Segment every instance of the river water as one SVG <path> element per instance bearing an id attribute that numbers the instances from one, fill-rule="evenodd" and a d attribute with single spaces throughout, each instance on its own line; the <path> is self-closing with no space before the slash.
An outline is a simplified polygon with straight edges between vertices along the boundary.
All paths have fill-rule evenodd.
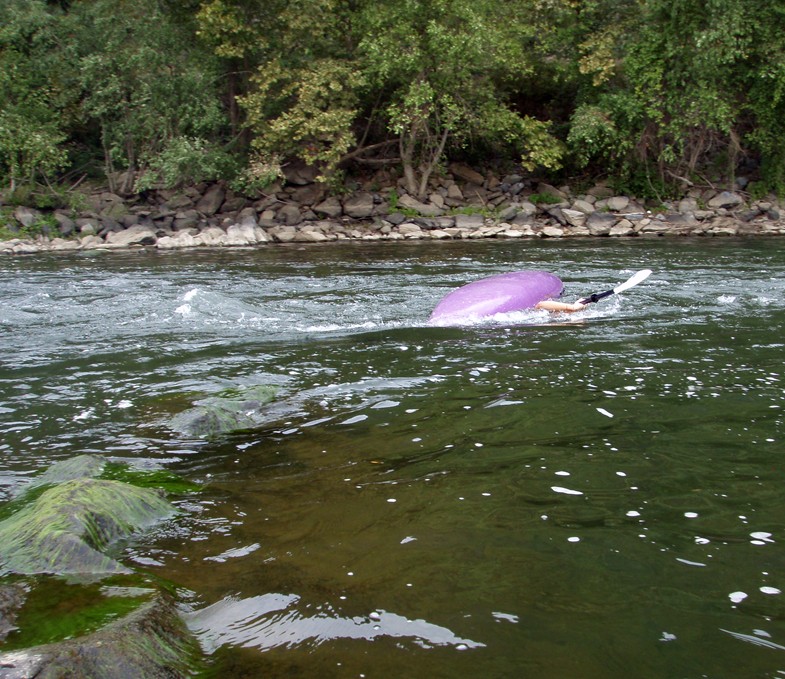
<path id="1" fill-rule="evenodd" d="M 191 627 L 214 662 L 214 676 L 387 677 L 785 677 L 785 467 L 783 463 L 785 240 L 594 240 L 365 244 L 184 252 L 84 253 L 2 259 L 0 265 L 0 488 L 3 496 L 51 462 L 89 451 L 144 468 L 165 468 L 201 485 L 202 491 L 180 500 L 180 515 L 125 548 L 125 562 L 176 585 Z M 485 276 L 528 267 L 560 274 L 570 299 L 612 287 L 644 267 L 654 272 L 642 285 L 575 315 L 523 312 L 469 327 L 429 327 L 428 313 L 448 290 Z M 170 417 L 207 393 L 270 383 L 281 389 L 267 427 L 210 441 L 184 439 L 166 426 Z"/>

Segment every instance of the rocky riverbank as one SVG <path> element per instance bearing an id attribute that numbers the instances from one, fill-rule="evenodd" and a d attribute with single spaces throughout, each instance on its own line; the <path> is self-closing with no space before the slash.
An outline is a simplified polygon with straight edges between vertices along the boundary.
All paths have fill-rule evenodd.
<path id="1" fill-rule="evenodd" d="M 346 240 L 378 241 L 519 238 L 704 236 L 785 235 L 785 206 L 774 197 L 754 201 L 741 191 L 690 188 L 681 200 L 654 205 L 616 194 L 602 183 L 581 192 L 529 180 L 517 174 L 498 177 L 490 173 L 482 174 L 464 165 L 453 164 L 445 176 L 434 183 L 427 199 L 417 200 L 393 182 L 383 189 L 384 179 L 378 176 L 340 197 L 329 195 L 308 168 L 295 168 L 261 197 L 252 200 L 237 194 L 221 182 L 190 187 L 181 191 L 161 190 L 124 198 L 103 189 L 85 195 L 86 207 L 77 214 L 64 210 L 43 211 L 26 207 L 6 208 L 2 228 L 8 239 L 0 242 L 0 254 L 14 254 L 91 249 L 222 247 L 254 247 L 280 243 L 316 243 Z"/>

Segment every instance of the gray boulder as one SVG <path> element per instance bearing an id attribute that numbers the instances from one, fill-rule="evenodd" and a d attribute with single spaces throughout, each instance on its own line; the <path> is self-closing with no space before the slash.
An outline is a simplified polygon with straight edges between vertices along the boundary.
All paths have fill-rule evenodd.
<path id="1" fill-rule="evenodd" d="M 29 587 L 26 583 L 18 582 L 14 582 L 6 584 L 0 585 L 0 642 L 4 641 L 10 633 L 18 629 L 15 623 L 19 611 L 22 607 L 27 597 L 29 591 Z"/>
<path id="2" fill-rule="evenodd" d="M 593 204 L 585 200 L 578 199 L 573 202 L 572 207 L 573 210 L 576 210 L 588 215 L 594 212 L 596 208 Z"/>
<path id="3" fill-rule="evenodd" d="M 625 196 L 614 196 L 607 199 L 607 206 L 610 211 L 615 212 L 620 212 L 624 210 L 629 206 L 630 202 L 629 198 Z"/>
<path id="4" fill-rule="evenodd" d="M 15 208 L 13 215 L 15 220 L 20 223 L 23 227 L 28 228 L 32 226 L 41 220 L 43 216 L 41 212 L 33 208 L 22 206 Z"/>
<path id="5" fill-rule="evenodd" d="M 319 171 L 317 167 L 313 165 L 308 165 L 303 161 L 298 158 L 286 163 L 282 168 L 285 179 L 290 184 L 300 186 L 306 185 L 316 181 L 319 175 Z"/>
<path id="6" fill-rule="evenodd" d="M 293 226 L 302 223 L 302 215 L 298 206 L 290 204 L 289 205 L 285 205 L 277 212 L 277 219 L 281 222 L 289 226 Z"/>
<path id="7" fill-rule="evenodd" d="M 58 228 L 61 236 L 67 237 L 72 235 L 75 233 L 76 227 L 75 222 L 68 216 L 59 212 L 55 212 L 53 215 L 58 224 Z"/>
<path id="8" fill-rule="evenodd" d="M 219 184 L 213 184 L 197 203 L 196 208 L 199 212 L 207 216 L 211 216 L 217 213 L 225 199 L 226 193 L 224 188 Z"/>
<path id="9" fill-rule="evenodd" d="M 587 217 L 586 224 L 592 236 L 600 236 L 609 235 L 611 229 L 617 221 L 617 217 L 611 213 L 603 212 L 594 212 Z"/>
<path id="10" fill-rule="evenodd" d="M 732 208 L 743 204 L 744 200 L 738 193 L 727 191 L 723 191 L 709 199 L 707 206 L 712 209 L 723 208 Z"/>
<path id="11" fill-rule="evenodd" d="M 313 183 L 293 189 L 291 192 L 291 197 L 293 201 L 302 205 L 312 206 L 321 201 L 324 196 L 325 189 L 323 184 Z"/>
<path id="12" fill-rule="evenodd" d="M 399 198 L 398 205 L 402 208 L 412 210 L 423 216 L 430 217 L 440 216 L 444 212 L 435 205 L 426 204 L 407 194 L 405 194 Z"/>
<path id="13" fill-rule="evenodd" d="M 587 214 L 581 211 L 567 208 L 563 208 L 561 211 L 564 218 L 569 225 L 577 227 L 581 227 L 585 225 L 587 218 Z"/>
<path id="14" fill-rule="evenodd" d="M 76 479 L 99 477 L 105 469 L 106 461 L 102 458 L 96 455 L 85 454 L 56 462 L 39 475 L 33 478 L 27 486 L 22 487 L 21 493 L 41 486 L 57 484 Z"/>
<path id="15" fill-rule="evenodd" d="M 355 219 L 364 219 L 372 216 L 374 211 L 374 202 L 373 195 L 367 192 L 360 192 L 353 195 L 344 202 L 343 210 L 346 215 Z"/>
<path id="16" fill-rule="evenodd" d="M 155 231 L 150 227 L 140 225 L 136 225 L 124 230 L 115 231 L 111 231 L 106 234 L 106 243 L 116 248 L 135 246 L 154 245 L 157 241 L 157 237 Z"/>
<path id="17" fill-rule="evenodd" d="M 457 163 L 453 163 L 449 166 L 449 170 L 453 175 L 470 183 L 482 186 L 485 181 L 485 177 L 480 173 L 465 165 Z"/>
<path id="18" fill-rule="evenodd" d="M 329 197 L 312 208 L 318 214 L 323 215 L 329 218 L 336 218 L 342 216 L 343 209 L 339 200 L 335 197 Z"/>
<path id="19" fill-rule="evenodd" d="M 455 217 L 455 227 L 474 229 L 484 227 L 484 218 L 482 214 L 457 214 Z"/>
<path id="20" fill-rule="evenodd" d="M 176 415 L 169 424 L 172 429 L 186 436 L 199 438 L 204 437 L 208 438 L 235 431 L 256 428 L 267 422 L 266 406 L 275 399 L 276 390 L 273 386 L 259 385 L 250 388 L 225 390 L 218 395 L 197 401 L 194 407 Z"/>
<path id="21" fill-rule="evenodd" d="M 189 231 L 180 231 L 171 236 L 164 236 L 158 239 L 155 246 L 159 249 L 176 249 L 193 247 L 199 243 Z"/>
<path id="22" fill-rule="evenodd" d="M 166 199 L 163 207 L 170 210 L 180 210 L 184 208 L 189 208 L 193 206 L 193 202 L 191 198 L 183 193 L 173 193 L 170 195 L 165 196 Z"/>

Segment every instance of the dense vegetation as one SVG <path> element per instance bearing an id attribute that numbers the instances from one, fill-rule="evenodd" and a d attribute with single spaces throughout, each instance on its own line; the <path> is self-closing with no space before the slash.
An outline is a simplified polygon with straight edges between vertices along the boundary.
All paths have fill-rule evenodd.
<path id="1" fill-rule="evenodd" d="M 0 185 L 7 200 L 20 200 L 38 185 L 61 191 L 88 177 L 101 177 L 120 193 L 222 178 L 250 193 L 278 176 L 281 164 L 297 157 L 320 168 L 323 177 L 338 187 L 344 178 L 385 166 L 402 179 L 409 192 L 422 195 L 429 179 L 452 159 L 555 176 L 607 176 L 623 191 L 658 196 L 693 182 L 732 182 L 738 172 L 755 179 L 758 192 L 785 190 L 785 4 L 735 0 L 269 0 L 0 0 Z"/>

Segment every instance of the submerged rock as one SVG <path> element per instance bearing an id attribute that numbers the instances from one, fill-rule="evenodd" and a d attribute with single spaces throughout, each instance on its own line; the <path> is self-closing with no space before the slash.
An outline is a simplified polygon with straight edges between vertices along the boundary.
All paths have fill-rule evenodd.
<path id="1" fill-rule="evenodd" d="M 40 486 L 56 484 L 75 479 L 99 477 L 104 470 L 106 463 L 104 459 L 96 455 L 85 454 L 56 462 L 41 474 L 33 479 L 30 484 L 22 488 L 22 493 Z"/>
<path id="2" fill-rule="evenodd" d="M 153 490 L 137 487 L 117 481 L 86 478 L 76 478 L 58 484 L 44 491 L 31 503 L 27 504 L 0 523 L 0 574 L 97 574 L 130 573 L 129 569 L 103 552 L 112 543 L 173 514 L 174 507 Z"/>
<path id="3" fill-rule="evenodd" d="M 65 677 L 79 677 L 83 679 L 136 679 L 140 677 L 147 679 L 176 679 L 193 675 L 200 657 L 200 650 L 176 611 L 174 602 L 168 596 L 160 596 L 151 602 L 144 604 L 130 614 L 94 633 L 76 639 L 0 654 L 0 677 L 50 679 Z"/>
<path id="4" fill-rule="evenodd" d="M 18 611 L 22 606 L 30 588 L 25 583 L 17 582 L 13 583 L 0 585 L 0 642 L 3 642 L 11 632 L 17 629 L 15 622 Z"/>
<path id="5" fill-rule="evenodd" d="M 259 427 L 265 423 L 266 419 L 264 407 L 275 399 L 276 391 L 275 387 L 259 385 L 245 389 L 233 389 L 222 392 L 218 395 L 197 401 L 195 406 L 173 417 L 170 423 L 172 429 L 186 436 L 199 438 L 203 437 L 207 438 L 226 433 Z"/>

